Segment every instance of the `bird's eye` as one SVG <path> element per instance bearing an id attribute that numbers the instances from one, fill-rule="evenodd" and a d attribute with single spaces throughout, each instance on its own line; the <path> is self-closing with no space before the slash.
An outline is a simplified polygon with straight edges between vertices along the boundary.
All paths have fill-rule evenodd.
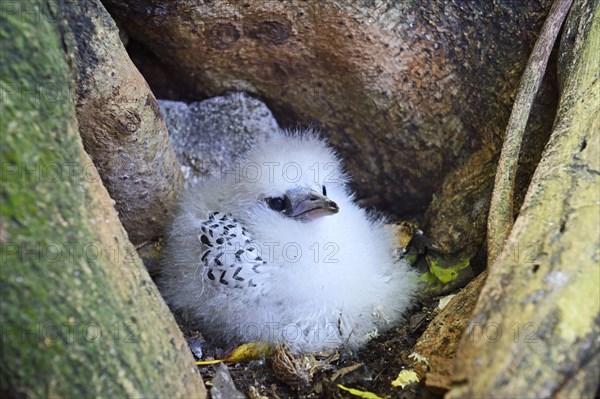
<path id="1" fill-rule="evenodd" d="M 285 196 L 281 197 L 271 197 L 266 199 L 268 204 L 269 208 L 278 212 L 284 211 L 286 207 L 287 197 Z"/>
<path id="2" fill-rule="evenodd" d="M 322 188 L 322 192 L 324 196 L 327 196 L 327 191 L 325 185 L 323 185 Z"/>

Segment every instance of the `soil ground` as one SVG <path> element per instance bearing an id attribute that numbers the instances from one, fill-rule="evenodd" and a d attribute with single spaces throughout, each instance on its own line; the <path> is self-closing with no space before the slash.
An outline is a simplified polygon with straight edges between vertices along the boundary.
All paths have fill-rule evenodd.
<path id="1" fill-rule="evenodd" d="M 391 383 L 401 371 L 410 367 L 411 361 L 408 357 L 412 352 L 413 346 L 434 316 L 435 301 L 423 300 L 415 306 L 413 313 L 405 324 L 390 330 L 369 342 L 365 347 L 355 354 L 340 352 L 314 355 L 319 365 L 308 383 L 292 383 L 284 381 L 276 375 L 272 358 L 241 363 L 227 363 L 228 367 L 237 389 L 251 398 L 347 398 L 356 397 L 340 389 L 338 383 L 347 387 L 371 392 L 381 397 L 391 399 L 442 398 L 430 392 L 420 384 L 412 384 L 403 389 L 392 387 Z M 219 365 L 198 366 L 205 382 L 211 382 Z M 221 351 L 217 348 L 212 348 L 204 342 L 201 346 L 205 356 L 217 355 Z M 183 331 L 189 342 L 203 342 L 196 331 Z"/>

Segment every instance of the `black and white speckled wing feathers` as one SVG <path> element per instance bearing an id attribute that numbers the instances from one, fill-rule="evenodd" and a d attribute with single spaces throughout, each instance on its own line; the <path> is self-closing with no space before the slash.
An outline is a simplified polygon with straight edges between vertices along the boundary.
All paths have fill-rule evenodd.
<path id="1" fill-rule="evenodd" d="M 208 211 L 205 204 L 198 197 L 195 201 L 188 201 L 174 222 L 168 238 L 170 243 L 163 258 L 169 260 L 168 265 L 163 265 L 158 281 L 159 286 L 168 304 L 190 321 L 198 321 L 202 324 L 210 323 L 218 326 L 225 322 L 224 318 L 241 311 L 248 305 L 247 298 L 259 298 L 264 295 L 265 283 L 269 277 L 268 266 L 261 256 L 260 249 L 253 239 L 251 234 L 238 219 L 227 213 Z M 257 294 L 249 297 L 246 290 L 252 290 Z"/>
<path id="2" fill-rule="evenodd" d="M 212 285 L 221 285 L 228 288 L 241 289 L 258 287 L 254 280 L 261 271 L 261 266 L 266 263 L 260 255 L 259 249 L 244 226 L 237 220 L 230 215 L 215 212 L 209 214 L 208 219 L 200 223 L 200 230 L 196 237 L 203 248 L 200 260 L 203 268 L 202 277 Z"/>

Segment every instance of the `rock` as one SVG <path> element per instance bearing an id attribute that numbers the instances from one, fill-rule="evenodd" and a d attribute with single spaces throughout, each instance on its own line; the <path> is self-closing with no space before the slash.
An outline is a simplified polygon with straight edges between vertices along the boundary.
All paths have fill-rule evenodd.
<path id="1" fill-rule="evenodd" d="M 228 368 L 224 363 L 221 363 L 218 368 L 212 381 L 212 387 L 210 391 L 212 399 L 246 399 L 246 396 L 244 394 L 237 390 L 231 376 Z"/>
<path id="2" fill-rule="evenodd" d="M 160 109 L 164 117 L 177 158 L 182 166 L 182 171 L 187 182 L 192 183 L 202 179 L 211 174 L 217 174 L 233 169 L 234 162 L 261 136 L 265 136 L 279 127 L 271 112 L 263 102 L 241 93 L 231 93 L 224 96 L 211 98 L 204 101 L 188 104 L 181 102 L 162 100 L 158 101 Z"/>

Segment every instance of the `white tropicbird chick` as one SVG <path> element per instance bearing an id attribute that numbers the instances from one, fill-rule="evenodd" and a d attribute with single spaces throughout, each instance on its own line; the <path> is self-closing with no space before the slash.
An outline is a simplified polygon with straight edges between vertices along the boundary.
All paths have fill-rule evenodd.
<path id="1" fill-rule="evenodd" d="M 184 197 L 167 242 L 158 285 L 168 304 L 188 321 L 200 327 L 206 337 L 231 345 L 252 341 L 285 342 L 296 352 L 323 350 L 343 346 L 354 350 L 383 330 L 399 322 L 416 289 L 416 279 L 409 266 L 395 258 L 394 236 L 385 229 L 381 220 L 375 220 L 353 202 L 340 161 L 324 141 L 310 131 L 302 133 L 278 132 L 260 142 L 232 168 L 188 191 Z"/>

